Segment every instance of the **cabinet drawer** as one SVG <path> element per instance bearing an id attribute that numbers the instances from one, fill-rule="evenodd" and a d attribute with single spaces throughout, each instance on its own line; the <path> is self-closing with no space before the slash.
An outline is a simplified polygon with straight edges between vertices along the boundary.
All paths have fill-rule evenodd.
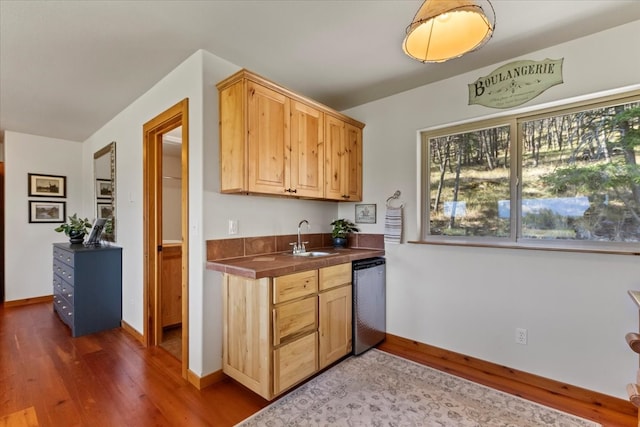
<path id="1" fill-rule="evenodd" d="M 53 259 L 56 260 L 60 261 L 72 267 L 74 266 L 74 256 L 72 252 L 66 251 L 57 247 L 53 246 Z"/>
<path id="2" fill-rule="evenodd" d="M 69 282 L 74 283 L 74 271 L 72 267 L 54 258 L 53 265 L 53 269 L 54 273 L 59 275 L 63 279 Z"/>
<path id="3" fill-rule="evenodd" d="M 312 375 L 317 371 L 318 347 L 317 332 L 315 332 L 274 350 L 274 396 L 289 388 L 308 377 Z"/>
<path id="4" fill-rule="evenodd" d="M 318 288 L 318 279 L 317 270 L 313 270 L 277 277 L 273 279 L 273 303 L 276 304 L 316 293 Z"/>
<path id="5" fill-rule="evenodd" d="M 298 301 L 283 304 L 273 309 L 273 345 L 277 346 L 288 339 L 294 337 L 303 333 L 313 331 L 317 329 L 317 298 L 314 294 L 314 296 Z"/>
<path id="6" fill-rule="evenodd" d="M 345 263 L 319 269 L 319 285 L 320 291 L 322 291 L 350 283 L 352 279 L 352 263 Z"/>

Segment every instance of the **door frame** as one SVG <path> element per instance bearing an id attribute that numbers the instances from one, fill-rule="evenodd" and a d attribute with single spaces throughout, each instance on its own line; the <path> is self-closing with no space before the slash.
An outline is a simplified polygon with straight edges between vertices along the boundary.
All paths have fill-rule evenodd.
<path id="1" fill-rule="evenodd" d="M 189 297 L 188 290 L 188 249 L 189 245 L 188 234 L 188 146 L 189 129 L 188 124 L 188 97 L 176 104 L 143 125 L 143 189 L 144 199 L 143 222 L 144 280 L 143 341 L 148 346 L 158 346 L 162 335 L 159 290 L 161 280 L 162 256 L 161 258 L 162 237 L 162 136 L 175 128 L 182 126 L 181 166 L 181 221 L 182 243 L 181 279 L 182 299 L 182 377 L 187 379 L 188 367 L 188 345 L 189 341 L 188 330 Z"/>

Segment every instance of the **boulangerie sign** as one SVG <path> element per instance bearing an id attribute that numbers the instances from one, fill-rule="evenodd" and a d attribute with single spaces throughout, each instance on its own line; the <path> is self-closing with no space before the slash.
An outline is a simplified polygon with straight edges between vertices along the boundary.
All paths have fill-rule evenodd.
<path id="1" fill-rule="evenodd" d="M 494 108 L 508 108 L 520 105 L 536 97 L 551 87 L 563 83 L 562 67 L 564 58 L 555 60 L 547 59 L 540 61 L 525 60 L 517 61 L 501 66 L 488 75 L 478 78 L 475 82 L 468 84 L 469 94 L 469 105 L 477 104 Z"/>

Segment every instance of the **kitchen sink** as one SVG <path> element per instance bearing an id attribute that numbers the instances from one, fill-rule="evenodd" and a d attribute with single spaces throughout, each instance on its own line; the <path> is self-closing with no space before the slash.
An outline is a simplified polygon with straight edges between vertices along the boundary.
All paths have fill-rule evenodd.
<path id="1" fill-rule="evenodd" d="M 296 253 L 292 255 L 294 256 L 311 257 L 320 257 L 329 255 L 333 254 L 329 252 L 315 251 L 309 251 L 307 252 Z"/>

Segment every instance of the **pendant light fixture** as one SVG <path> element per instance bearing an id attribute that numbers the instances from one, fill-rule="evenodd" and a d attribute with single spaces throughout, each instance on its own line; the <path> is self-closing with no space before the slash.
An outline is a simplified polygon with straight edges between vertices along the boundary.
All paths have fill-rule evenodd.
<path id="1" fill-rule="evenodd" d="M 481 3 L 489 5 L 483 9 L 480 1 L 468 0 L 425 0 L 406 31 L 406 36 L 403 43 L 403 50 L 409 56 L 424 63 L 429 62 L 442 62 L 459 57 L 484 45 L 492 36 L 495 26 L 495 15 L 493 7 L 488 0 Z"/>

